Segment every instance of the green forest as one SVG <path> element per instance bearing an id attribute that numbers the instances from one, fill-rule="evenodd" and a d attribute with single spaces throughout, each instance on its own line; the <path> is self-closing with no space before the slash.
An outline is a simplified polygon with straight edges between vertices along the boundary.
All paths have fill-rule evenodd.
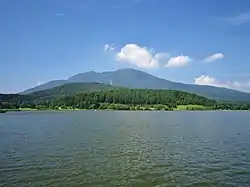
<path id="1" fill-rule="evenodd" d="M 54 96 L 48 97 L 48 93 L 44 94 L 32 94 L 28 95 L 8 94 L 0 94 L 0 109 L 5 110 L 11 110 L 25 108 L 43 110 L 51 109 L 56 110 L 61 110 L 66 109 L 70 110 L 79 109 L 99 109 L 122 110 L 250 110 L 250 104 L 228 103 L 223 103 L 190 93 L 180 91 L 170 90 L 137 89 L 119 88 L 115 88 L 113 89 L 109 89 L 79 93 L 69 96 L 54 94 Z"/>

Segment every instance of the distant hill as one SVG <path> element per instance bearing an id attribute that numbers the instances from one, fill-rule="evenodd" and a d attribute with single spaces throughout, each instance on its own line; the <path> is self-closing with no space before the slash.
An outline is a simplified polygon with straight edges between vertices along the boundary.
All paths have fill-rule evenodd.
<path id="1" fill-rule="evenodd" d="M 20 94 L 29 94 L 33 92 L 41 91 L 42 90 L 49 89 L 69 83 L 79 83 L 94 82 L 108 84 L 116 86 L 126 87 L 131 88 L 138 88 L 157 89 L 176 90 L 188 92 L 193 93 L 212 99 L 228 101 L 237 101 L 250 102 L 250 93 L 246 93 L 234 90 L 229 89 L 210 86 L 197 85 L 191 84 L 186 84 L 174 82 L 157 77 L 142 71 L 128 68 L 124 69 L 120 69 L 115 71 L 104 72 L 100 73 L 92 71 L 75 75 L 66 80 L 62 80 L 52 81 L 36 87 L 25 91 Z"/>
<path id="2" fill-rule="evenodd" d="M 28 89 L 23 92 L 19 93 L 21 94 L 25 94 L 26 95 L 31 93 L 36 92 L 43 90 L 49 89 L 60 86 L 66 84 L 67 84 L 67 80 L 55 80 L 48 82 L 37 86 L 33 88 Z"/>
<path id="3" fill-rule="evenodd" d="M 69 83 L 71 84 L 66 84 L 49 89 L 43 90 L 29 94 L 0 94 L 0 109 L 2 108 L 6 109 L 13 108 L 35 108 L 40 105 L 43 106 L 50 102 L 51 100 L 56 99 L 62 99 L 65 97 L 70 96 L 74 96 L 78 93 L 89 93 L 103 91 L 108 91 L 112 89 L 116 89 L 119 88 L 114 86 L 98 83 Z"/>
<path id="4" fill-rule="evenodd" d="M 115 88 L 115 87 L 110 85 L 98 83 L 69 83 L 67 84 L 66 84 L 49 89 L 43 90 L 29 94 L 29 96 L 35 97 L 38 98 L 48 99 L 56 97 L 62 97 L 75 95 L 75 94 L 83 92 L 94 92 L 104 90 L 109 90 Z"/>

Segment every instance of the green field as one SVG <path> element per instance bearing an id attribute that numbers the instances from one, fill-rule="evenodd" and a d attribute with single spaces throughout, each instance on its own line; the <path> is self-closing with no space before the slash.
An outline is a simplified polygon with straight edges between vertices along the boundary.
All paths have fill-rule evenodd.
<path id="1" fill-rule="evenodd" d="M 28 108 L 20 108 L 16 109 L 0 109 L 1 110 L 7 112 L 21 111 L 35 111 L 38 109 Z"/>
<path id="2" fill-rule="evenodd" d="M 207 107 L 202 105 L 178 105 L 176 109 L 177 110 L 212 110 L 212 108 L 211 107 Z"/>
<path id="3" fill-rule="evenodd" d="M 0 113 L 12 112 L 25 111 L 73 111 L 92 110 L 126 110 L 137 111 L 156 110 L 163 110 L 167 111 L 171 110 L 178 111 L 195 111 L 214 110 L 218 110 L 220 109 L 216 109 L 211 106 L 197 105 L 177 105 L 177 107 L 171 108 L 168 107 L 170 106 L 160 104 L 152 105 L 134 105 L 116 104 L 102 103 L 99 108 L 77 108 L 66 106 L 62 107 L 48 108 L 42 108 L 36 109 L 32 108 L 28 108 L 8 109 L 0 109 Z M 230 109 L 222 109 L 225 110 L 232 110 Z"/>

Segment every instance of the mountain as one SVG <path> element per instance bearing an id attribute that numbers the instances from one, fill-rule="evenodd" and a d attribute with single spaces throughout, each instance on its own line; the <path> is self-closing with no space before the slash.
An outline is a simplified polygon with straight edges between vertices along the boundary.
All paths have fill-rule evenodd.
<path id="1" fill-rule="evenodd" d="M 73 96 L 77 97 L 77 93 L 90 93 L 102 91 L 108 91 L 112 89 L 120 89 L 117 87 L 105 84 L 97 83 L 68 83 L 70 84 L 66 84 L 49 89 L 39 91 L 31 93 L 32 94 L 0 94 L 0 109 L 7 109 L 28 108 L 36 108 L 40 106 L 47 106 L 48 109 L 47 103 L 48 104 L 54 99 L 58 100 L 63 98 L 67 96 Z"/>
<path id="2" fill-rule="evenodd" d="M 36 92 L 43 90 L 49 89 L 59 86 L 66 84 L 67 84 L 67 80 L 53 80 L 55 81 L 51 81 L 37 86 L 33 88 L 28 89 L 23 92 L 19 93 L 21 94 L 25 94 L 26 95 L 31 93 Z"/>
<path id="3" fill-rule="evenodd" d="M 173 90 L 151 89 L 134 89 L 110 86 L 99 83 L 73 83 L 69 84 L 46 90 L 33 93 L 29 95 L 9 94 L 0 94 L 0 112 L 2 111 L 28 109 L 36 109 L 40 110 L 53 109 L 59 110 L 64 109 L 103 109 L 126 110 L 172 110 L 176 109 L 185 110 L 250 110 L 250 104 L 226 103 L 221 103 L 198 95 L 180 91 Z M 81 93 L 75 94 L 80 86 L 81 88 Z M 70 91 L 71 87 L 74 91 Z M 73 96 L 69 94 L 73 92 Z"/>
<path id="4" fill-rule="evenodd" d="M 111 71 L 105 72 L 100 73 L 92 71 L 75 75 L 66 80 L 62 80 L 52 81 L 36 87 L 25 91 L 20 94 L 28 94 L 42 90 L 53 88 L 64 84 L 71 83 L 79 83 L 94 82 L 108 84 L 116 86 L 126 87 L 131 88 L 137 88 L 160 89 L 167 89 L 183 91 L 188 92 L 195 93 L 199 95 L 207 97 L 211 99 L 221 100 L 228 101 L 237 101 L 250 102 L 250 93 L 246 93 L 234 90 L 229 89 L 210 86 L 178 83 L 166 80 L 152 75 L 142 71 L 128 68 L 124 69 L 120 69 L 115 71 Z"/>
<path id="5" fill-rule="evenodd" d="M 107 84 L 95 83 L 70 83 L 66 84 L 49 89 L 38 91 L 30 94 L 28 95 L 37 98 L 49 99 L 51 98 L 60 97 L 71 96 L 81 92 L 94 92 L 104 90 L 109 90 L 114 88 L 116 87 Z"/>

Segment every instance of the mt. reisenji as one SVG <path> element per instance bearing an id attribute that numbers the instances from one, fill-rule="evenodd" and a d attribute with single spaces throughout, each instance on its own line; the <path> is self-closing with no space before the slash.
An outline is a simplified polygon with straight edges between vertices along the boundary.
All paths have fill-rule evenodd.
<path id="1" fill-rule="evenodd" d="M 197 94 L 212 99 L 228 101 L 245 101 L 250 102 L 250 93 L 246 93 L 230 89 L 225 88 L 202 85 L 188 84 L 174 82 L 160 78 L 139 70 L 127 68 L 125 69 L 121 69 L 114 71 L 101 72 L 101 73 L 93 71 L 82 73 L 77 74 L 71 77 L 66 80 L 57 80 L 51 81 L 33 88 L 31 88 L 21 93 L 22 94 L 28 94 L 61 86 L 65 84 L 76 83 L 101 83 L 108 84 L 113 86 L 117 86 L 131 88 L 140 88 L 155 89 L 176 90 L 188 92 Z M 78 92 L 82 90 L 75 88 Z"/>

